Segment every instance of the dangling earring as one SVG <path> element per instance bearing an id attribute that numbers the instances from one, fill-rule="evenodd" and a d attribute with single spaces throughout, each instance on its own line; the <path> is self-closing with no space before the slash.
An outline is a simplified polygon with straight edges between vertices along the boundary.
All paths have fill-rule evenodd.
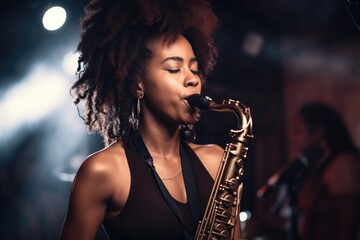
<path id="1" fill-rule="evenodd" d="M 141 93 L 137 98 L 134 99 L 132 106 L 131 114 L 129 118 L 129 122 L 132 126 L 134 131 L 138 131 L 139 122 L 140 112 L 140 98 L 142 98 L 142 97 Z"/>
<path id="2" fill-rule="evenodd" d="M 180 133 L 183 139 L 190 142 L 194 142 L 196 138 L 196 134 L 194 130 L 194 124 L 190 124 L 186 125 L 180 125 Z"/>

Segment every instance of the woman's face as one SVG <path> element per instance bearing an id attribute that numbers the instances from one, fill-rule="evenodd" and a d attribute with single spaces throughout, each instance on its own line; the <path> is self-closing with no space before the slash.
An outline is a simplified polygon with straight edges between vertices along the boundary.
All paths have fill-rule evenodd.
<path id="1" fill-rule="evenodd" d="M 180 34 L 176 41 L 170 45 L 164 43 L 164 37 L 157 38 L 148 44 L 148 48 L 152 51 L 153 55 L 146 63 L 144 78 L 140 81 L 138 89 L 142 90 L 144 94 L 142 101 L 142 107 L 141 111 L 145 113 L 149 113 L 157 119 L 170 123 L 183 124 L 193 123 L 196 119 L 197 113 L 195 109 L 189 107 L 186 97 L 192 94 L 201 93 L 201 82 L 198 73 L 198 62 L 193 51 L 192 47 L 186 38 Z"/>
<path id="2" fill-rule="evenodd" d="M 311 145 L 315 143 L 321 142 L 325 139 L 324 138 L 323 132 L 321 127 L 317 127 L 314 129 L 310 130 L 308 125 L 304 119 L 303 117 L 298 115 L 295 119 L 294 121 L 293 132 L 292 131 L 293 137 L 293 142 L 294 146 L 297 151 L 300 151 Z"/>
<path id="3" fill-rule="evenodd" d="M 294 147 L 297 150 L 295 151 L 300 151 L 306 147 L 308 145 L 311 138 L 308 127 L 304 120 L 301 116 L 296 116 L 293 123 L 292 136 Z"/>

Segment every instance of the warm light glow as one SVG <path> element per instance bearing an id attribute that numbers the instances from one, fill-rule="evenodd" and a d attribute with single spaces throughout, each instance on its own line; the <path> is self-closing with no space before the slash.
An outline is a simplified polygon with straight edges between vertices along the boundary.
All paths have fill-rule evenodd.
<path id="1" fill-rule="evenodd" d="M 47 10 L 44 15 L 42 20 L 44 28 L 50 31 L 53 31 L 59 29 L 65 23 L 66 19 L 66 12 L 64 8 L 57 6 L 56 6 Z"/>

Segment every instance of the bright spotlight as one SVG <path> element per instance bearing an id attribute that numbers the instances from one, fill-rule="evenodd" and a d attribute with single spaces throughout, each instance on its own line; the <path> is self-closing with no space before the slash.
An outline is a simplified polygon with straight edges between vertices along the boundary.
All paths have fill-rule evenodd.
<path id="1" fill-rule="evenodd" d="M 65 9 L 59 6 L 54 6 L 56 7 L 52 7 L 47 10 L 44 15 L 42 21 L 44 28 L 50 31 L 53 31 L 58 29 L 65 23 L 66 17 L 66 13 Z"/>

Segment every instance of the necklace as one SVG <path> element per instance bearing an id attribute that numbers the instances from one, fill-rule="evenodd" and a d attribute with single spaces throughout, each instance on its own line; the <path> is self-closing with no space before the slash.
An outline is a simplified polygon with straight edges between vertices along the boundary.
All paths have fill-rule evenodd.
<path id="1" fill-rule="evenodd" d="M 159 178 L 162 180 L 170 180 L 175 178 L 182 172 L 182 168 L 180 168 L 180 169 L 174 176 L 163 178 Z"/>

